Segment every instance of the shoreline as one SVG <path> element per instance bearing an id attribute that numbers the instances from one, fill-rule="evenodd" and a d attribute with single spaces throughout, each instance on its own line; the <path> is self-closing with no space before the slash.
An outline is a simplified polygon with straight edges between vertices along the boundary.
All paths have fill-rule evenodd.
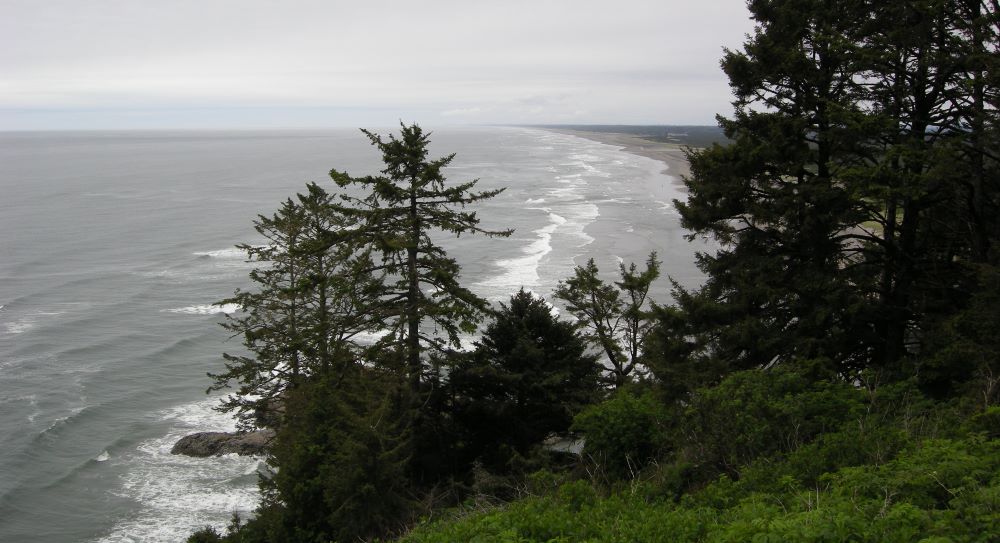
<path id="1" fill-rule="evenodd" d="M 682 179 L 690 175 L 690 166 L 683 152 L 683 146 L 677 144 L 656 142 L 631 134 L 615 132 L 597 132 L 582 130 L 540 127 L 542 130 L 579 137 L 600 143 L 620 147 L 625 152 L 653 159 L 663 163 L 668 167 L 661 172 L 668 175 L 679 188 L 686 192 L 686 188 Z"/>
<path id="2" fill-rule="evenodd" d="M 688 199 L 687 187 L 682 180 L 690 174 L 690 167 L 680 144 L 654 142 L 632 134 L 596 132 L 581 130 L 544 127 L 545 131 L 572 136 L 610 146 L 617 151 L 658 161 L 647 172 L 656 172 L 668 178 L 664 179 L 656 175 L 647 175 L 641 183 L 617 184 L 618 198 L 596 196 L 601 201 L 599 216 L 584 227 L 584 232 L 595 240 L 572 258 L 575 266 L 583 265 L 588 258 L 593 258 L 607 280 L 617 280 L 616 270 L 620 264 L 634 263 L 641 266 L 651 251 L 655 251 L 660 258 L 670 262 L 669 275 L 687 288 L 697 287 L 702 281 L 702 273 L 697 269 L 695 253 L 697 247 L 690 245 L 672 201 Z M 665 303 L 673 299 L 670 281 L 658 281 L 650 288 L 650 298 Z"/>

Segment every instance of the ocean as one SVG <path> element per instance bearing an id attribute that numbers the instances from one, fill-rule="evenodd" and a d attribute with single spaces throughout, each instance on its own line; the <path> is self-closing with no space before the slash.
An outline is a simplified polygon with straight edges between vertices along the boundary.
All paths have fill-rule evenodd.
<path id="1" fill-rule="evenodd" d="M 0 542 L 179 542 L 200 526 L 226 524 L 233 512 L 251 512 L 257 500 L 258 459 L 233 456 L 199 459 L 169 455 L 173 442 L 189 432 L 233 429 L 229 416 L 213 411 L 219 397 L 207 396 L 208 372 L 221 369 L 223 352 L 241 352 L 240 343 L 219 326 L 226 309 L 212 304 L 247 286 L 249 266 L 234 244 L 261 242 L 251 223 L 258 214 L 269 214 L 311 180 L 335 190 L 326 173 L 332 168 L 360 175 L 380 170 L 380 155 L 357 130 L 309 131 L 168 131 L 0 133 L 0 437 Z M 493 302 L 503 301 L 522 286 L 544 296 L 588 258 L 594 258 L 607 279 L 614 279 L 619 261 L 644 261 L 650 250 L 657 250 L 666 273 L 689 287 L 701 282 L 693 255 L 705 245 L 686 241 L 671 200 L 685 195 L 660 162 L 579 137 L 524 127 L 441 128 L 432 134 L 432 155 L 458 154 L 445 174 L 453 183 L 479 178 L 481 188 L 508 187 L 503 194 L 477 208 L 484 228 L 517 230 L 510 239 L 436 237 L 463 266 L 463 283 Z M 669 303 L 669 285 L 664 277 L 654 288 L 654 300 Z"/>

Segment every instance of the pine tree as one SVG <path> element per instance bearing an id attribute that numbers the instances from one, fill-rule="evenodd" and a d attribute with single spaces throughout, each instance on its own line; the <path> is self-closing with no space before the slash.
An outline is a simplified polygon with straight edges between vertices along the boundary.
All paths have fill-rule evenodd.
<path id="1" fill-rule="evenodd" d="M 264 498 L 258 517 L 265 520 L 253 528 L 266 533 L 265 540 L 271 542 L 328 541 L 359 541 L 395 534 L 409 522 L 415 509 L 406 471 L 409 454 L 410 426 L 396 375 L 358 366 L 333 379 L 314 377 L 288 394 L 286 421 L 275 439 L 268 462 L 277 470 L 262 486 Z"/>
<path id="2" fill-rule="evenodd" d="M 995 205 L 997 191 L 987 172 L 997 164 L 989 158 L 990 126 L 996 115 L 987 103 L 997 88 L 983 70 L 996 61 L 996 6 L 953 0 L 919 0 L 910 2 L 759 0 L 748 3 L 758 28 L 739 52 L 728 51 L 722 65 L 736 94 L 734 118 L 719 121 L 734 144 L 690 153 L 689 201 L 677 203 L 684 225 L 698 235 L 711 235 L 722 243 L 722 250 L 698 258 L 709 279 L 699 293 L 680 293 L 688 332 L 659 331 L 660 346 L 723 360 L 733 368 L 749 368 L 798 359 L 818 359 L 847 374 L 872 365 L 899 371 L 920 349 L 927 329 L 967 301 L 975 277 L 963 263 L 985 258 L 997 225 L 983 214 Z M 700 331 L 692 341 L 691 326 Z"/>
<path id="3" fill-rule="evenodd" d="M 607 382 L 618 388 L 630 380 L 637 368 L 645 339 L 652 323 L 649 318 L 648 292 L 651 285 L 659 276 L 659 263 L 654 252 L 650 254 L 644 271 L 639 272 L 634 262 L 627 269 L 623 262 L 619 265 L 620 281 L 615 282 L 614 286 L 606 284 L 599 276 L 599 271 L 593 259 L 589 260 L 585 266 L 576 266 L 573 277 L 559 283 L 554 293 L 555 297 L 567 302 L 567 309 L 580 321 L 587 331 L 587 339 L 605 355 L 609 364 Z"/>
<path id="4" fill-rule="evenodd" d="M 475 192 L 476 180 L 448 186 L 442 171 L 454 158 L 454 154 L 432 160 L 428 158 L 429 136 L 417 125 L 402 125 L 400 136 L 389 135 L 387 139 L 368 131 L 363 131 L 382 154 L 385 167 L 378 176 L 353 177 L 334 169 L 329 174 L 340 187 L 360 189 L 364 196 L 344 196 L 340 211 L 359 223 L 352 242 L 370 247 L 381 258 L 371 269 L 387 278 L 376 302 L 385 318 L 389 333 L 377 344 L 384 352 L 383 358 L 398 356 L 405 361 L 405 373 L 416 402 L 424 379 L 424 360 L 428 352 L 444 352 L 459 345 L 461 335 L 474 332 L 489 303 L 459 284 L 459 266 L 432 237 L 432 233 L 460 234 L 480 234 L 490 237 L 507 237 L 512 230 L 491 231 L 481 228 L 475 212 L 464 211 L 465 206 L 498 196 L 504 189 Z"/>
<path id="5" fill-rule="evenodd" d="M 267 241 L 261 246 L 243 244 L 238 246 L 255 266 L 249 276 L 255 287 L 251 290 L 237 290 L 234 296 L 219 303 L 239 305 L 240 313 L 228 316 L 222 326 L 241 338 L 250 355 L 224 354 L 226 371 L 209 375 L 215 380 L 210 390 L 222 390 L 238 382 L 237 391 L 227 397 L 220 408 L 226 411 L 235 411 L 242 429 L 250 430 L 263 425 L 274 425 L 275 408 L 285 390 L 296 387 L 313 374 L 339 372 L 359 361 L 363 347 L 357 340 L 358 334 L 379 329 L 381 316 L 366 305 L 368 296 L 380 286 L 380 276 L 369 273 L 371 262 L 369 255 L 349 244 L 330 242 L 351 228 L 350 220 L 330 206 L 332 196 L 315 184 L 308 184 L 306 193 L 285 201 L 272 217 L 259 216 L 253 226 Z"/>
<path id="6" fill-rule="evenodd" d="M 512 450 L 524 456 L 550 433 L 567 431 L 578 410 L 596 399 L 599 388 L 599 367 L 594 356 L 587 354 L 587 344 L 577 333 L 573 325 L 554 316 L 550 305 L 542 299 L 522 289 L 497 311 L 494 319 L 485 329 L 473 353 L 451 371 L 449 378 L 450 389 L 455 396 L 455 418 L 467 434 L 463 441 L 467 460 L 488 460 L 489 467 L 500 470 Z"/>

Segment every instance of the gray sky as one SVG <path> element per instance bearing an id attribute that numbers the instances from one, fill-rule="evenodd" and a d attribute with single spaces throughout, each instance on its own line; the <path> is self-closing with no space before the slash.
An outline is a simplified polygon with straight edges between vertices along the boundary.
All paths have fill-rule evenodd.
<path id="1" fill-rule="evenodd" d="M 0 130 L 95 128 L 213 128 L 385 126 L 401 120 L 433 125 L 524 123 L 714 124 L 715 113 L 729 113 L 730 92 L 718 63 L 723 47 L 738 48 L 752 27 L 743 0 L 534 0 L 315 1 L 303 0 L 0 0 Z"/>

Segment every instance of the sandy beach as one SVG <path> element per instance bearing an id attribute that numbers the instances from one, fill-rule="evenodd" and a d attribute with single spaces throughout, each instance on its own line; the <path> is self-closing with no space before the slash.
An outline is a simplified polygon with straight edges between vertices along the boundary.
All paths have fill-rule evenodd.
<path id="1" fill-rule="evenodd" d="M 596 132 L 580 130 L 545 128 L 550 131 L 577 136 L 602 143 L 622 147 L 626 152 L 654 159 L 666 164 L 667 168 L 664 172 L 673 177 L 677 184 L 683 188 L 682 178 L 688 176 L 690 172 L 689 164 L 685 156 L 681 145 L 670 143 L 662 143 L 646 139 L 632 134 L 605 132 Z"/>
<path id="2" fill-rule="evenodd" d="M 703 280 L 703 275 L 696 265 L 694 251 L 712 249 L 710 245 L 701 240 L 693 242 L 686 239 L 687 232 L 682 228 L 672 200 L 686 200 L 686 187 L 681 179 L 689 175 L 690 169 L 681 145 L 648 140 L 632 134 L 565 129 L 545 128 L 549 131 L 570 135 L 621 148 L 624 152 L 650 158 L 667 166 L 663 172 L 673 181 L 665 183 L 658 177 L 651 177 L 643 184 L 629 186 L 632 190 L 601 202 L 599 217 L 584 229 L 596 241 L 574 260 L 576 265 L 582 265 L 590 258 L 594 258 L 604 275 L 610 280 L 616 279 L 618 262 L 635 262 L 641 266 L 650 251 L 656 251 L 663 264 L 662 272 L 664 277 L 654 283 L 650 291 L 650 297 L 660 303 L 669 303 L 672 298 L 670 282 L 664 279 L 668 275 L 687 288 L 697 287 Z"/>

